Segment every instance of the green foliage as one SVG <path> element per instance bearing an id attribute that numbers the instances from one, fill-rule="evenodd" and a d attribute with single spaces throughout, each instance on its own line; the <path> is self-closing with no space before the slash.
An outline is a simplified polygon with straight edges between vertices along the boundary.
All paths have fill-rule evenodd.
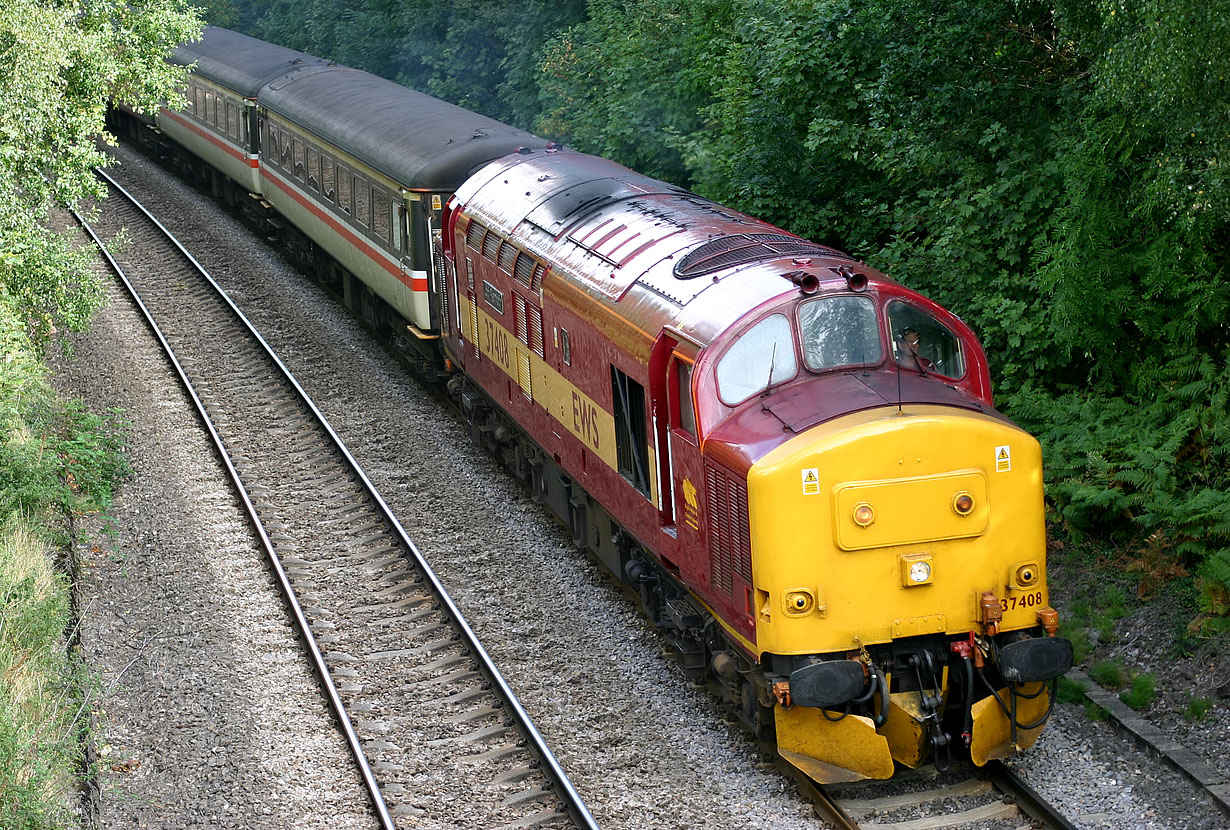
<path id="1" fill-rule="evenodd" d="M 1230 551 L 1224 548 L 1214 552 L 1204 563 L 1200 577 L 1200 591 L 1199 602 L 1201 610 L 1208 614 L 1223 617 L 1230 617 Z"/>
<path id="2" fill-rule="evenodd" d="M 1143 673 L 1134 676 L 1131 681 L 1130 689 L 1123 690 L 1119 696 L 1120 700 L 1133 709 L 1138 710 L 1144 709 L 1152 704 L 1156 696 L 1156 677 L 1151 673 Z"/>
<path id="3" fill-rule="evenodd" d="M 1196 722 L 1204 720 L 1213 706 L 1213 701 L 1209 699 L 1192 694 L 1183 712 L 1184 718 L 1190 722 Z"/>
<path id="4" fill-rule="evenodd" d="M 1110 642 L 1114 637 L 1114 624 L 1128 615 L 1128 608 L 1126 595 L 1120 586 L 1112 584 L 1108 586 L 1099 594 L 1098 603 L 1100 611 L 1094 616 L 1094 624 L 1098 632 L 1100 642 Z"/>
<path id="5" fill-rule="evenodd" d="M 1110 714 L 1092 701 L 1086 701 L 1085 706 L 1086 716 L 1092 721 L 1098 722 L 1108 720 Z"/>
<path id="6" fill-rule="evenodd" d="M 1060 625 L 1060 635 L 1072 642 L 1075 664 L 1080 665 L 1086 662 L 1092 654 L 1093 648 L 1088 629 L 1082 625 L 1066 622 Z"/>
<path id="7" fill-rule="evenodd" d="M 502 0 L 477 0 L 462 4 L 435 3 L 428 0 L 352 0 L 340 5 L 334 0 L 273 0 L 244 4 L 238 11 L 240 30 L 386 77 L 475 111 L 528 129 L 538 113 L 539 77 L 538 66 L 547 43 L 557 32 L 584 19 L 585 0 L 524 0 L 512 15 Z"/>
<path id="8" fill-rule="evenodd" d="M 0 302 L 0 354 L 6 369 L 0 376 L 0 517 L 16 512 L 26 515 L 40 515 L 49 510 L 92 511 L 108 506 L 114 487 L 129 470 L 123 454 L 122 423 L 113 412 L 104 418 L 86 412 L 78 402 L 62 403 L 46 384 L 43 367 L 34 357 L 20 319 L 7 304 Z"/>
<path id="9" fill-rule="evenodd" d="M 1136 565 L 1145 593 L 1203 560 L 1212 551 L 1230 548 L 1230 416 L 1230 363 L 1193 353 L 1161 365 L 1147 364 L 1134 369 L 1140 376 L 1135 388 L 1118 397 L 1073 391 L 1057 395 L 1028 388 L 1009 397 L 1011 413 L 1026 427 L 1043 436 L 1049 495 L 1070 530 L 1120 536 L 1125 543 L 1136 537 Z"/>
<path id="10" fill-rule="evenodd" d="M 1088 687 L 1083 683 L 1071 680 L 1065 676 L 1060 676 L 1058 680 L 1056 695 L 1059 700 L 1063 702 L 1081 704 L 1085 703 L 1085 693 Z"/>
<path id="11" fill-rule="evenodd" d="M 1093 665 L 1090 670 L 1090 677 L 1101 686 L 1114 690 L 1122 689 L 1127 684 L 1127 671 L 1122 661 L 1117 659 L 1101 661 Z"/>
<path id="12" fill-rule="evenodd" d="M 95 142 L 103 132 L 104 113 L 109 99 L 147 112 L 173 94 L 184 73 L 163 60 L 177 44 L 197 35 L 199 25 L 181 0 L 150 0 L 132 5 L 119 0 L 100 0 L 84 5 L 43 0 L 9 0 L 0 6 L 0 88 L 5 89 L 5 106 L 0 109 L 0 292 L 14 304 L 35 336 L 43 341 L 59 328 L 81 329 L 102 298 L 95 277 L 66 240 L 41 227 L 53 205 L 66 206 L 102 192 L 91 171 L 106 161 Z"/>
<path id="13" fill-rule="evenodd" d="M 536 129 L 583 150 L 611 158 L 648 174 L 686 185 L 695 174 L 699 156 L 706 152 L 694 136 L 705 127 L 705 108 L 713 101 L 723 77 L 714 70 L 726 61 L 730 46 L 725 36 L 734 24 L 737 3 L 731 0 L 589 0 L 587 20 L 558 34 L 549 44 L 540 67 L 541 113 L 535 121 Z"/>

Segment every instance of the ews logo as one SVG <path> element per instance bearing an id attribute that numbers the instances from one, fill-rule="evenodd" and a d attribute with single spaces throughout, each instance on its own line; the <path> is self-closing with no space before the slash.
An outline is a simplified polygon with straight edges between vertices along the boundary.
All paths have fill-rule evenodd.
<path id="1" fill-rule="evenodd" d="M 572 399 L 573 431 L 585 440 L 596 450 L 600 450 L 600 438 L 598 426 L 598 414 L 597 407 L 591 402 L 582 398 L 574 389 L 571 395 Z"/>

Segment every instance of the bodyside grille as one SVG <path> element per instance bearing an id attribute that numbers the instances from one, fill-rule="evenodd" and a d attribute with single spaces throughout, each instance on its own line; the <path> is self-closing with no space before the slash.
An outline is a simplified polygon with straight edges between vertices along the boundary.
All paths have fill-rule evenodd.
<path id="1" fill-rule="evenodd" d="M 711 586 L 729 596 L 733 594 L 733 575 L 738 574 L 747 584 L 751 584 L 750 528 L 746 485 L 730 476 L 725 470 L 712 466 L 706 466 L 706 491 L 711 568 Z"/>

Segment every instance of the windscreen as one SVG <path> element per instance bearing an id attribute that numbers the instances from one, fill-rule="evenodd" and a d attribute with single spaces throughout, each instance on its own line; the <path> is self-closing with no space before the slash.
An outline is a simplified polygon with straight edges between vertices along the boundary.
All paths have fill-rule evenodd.
<path id="1" fill-rule="evenodd" d="M 882 349 L 874 303 L 869 297 L 842 295 L 818 298 L 801 303 L 798 310 L 798 319 L 804 360 L 809 370 L 818 371 L 845 366 L 876 364 L 881 360 Z"/>

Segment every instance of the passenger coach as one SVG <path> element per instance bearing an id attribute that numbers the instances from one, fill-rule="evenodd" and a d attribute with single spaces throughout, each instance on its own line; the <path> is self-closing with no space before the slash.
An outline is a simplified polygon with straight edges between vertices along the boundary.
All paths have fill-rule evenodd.
<path id="1" fill-rule="evenodd" d="M 328 265 L 344 283 L 346 297 L 375 324 L 404 325 L 415 337 L 431 337 L 438 326 L 433 314 L 431 271 L 432 239 L 438 235 L 442 205 L 457 186 L 485 163 L 523 147 L 543 147 L 547 143 L 533 135 L 361 71 L 223 29 L 208 26 L 201 41 L 178 48 L 174 61 L 192 67 L 184 111 L 161 110 L 158 128 L 209 166 L 216 191 L 277 225 L 304 257 L 315 260 L 317 247 L 333 260 Z"/>

